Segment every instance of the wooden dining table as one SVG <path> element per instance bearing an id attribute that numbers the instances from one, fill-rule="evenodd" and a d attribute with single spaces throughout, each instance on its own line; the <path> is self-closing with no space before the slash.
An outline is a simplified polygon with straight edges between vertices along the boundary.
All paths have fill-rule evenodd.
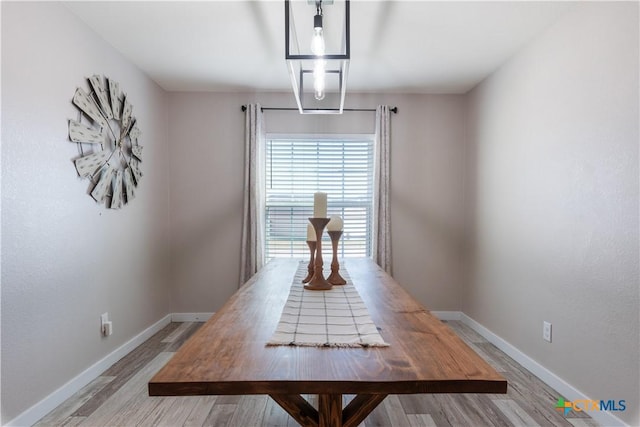
<path id="1" fill-rule="evenodd" d="M 457 336 L 449 327 L 434 316 L 370 259 L 347 259 L 342 264 L 366 306 L 388 347 L 350 348 L 291 346 L 266 346 L 278 323 L 300 261 L 292 259 L 273 259 L 243 286 L 186 342 L 148 384 L 149 396 L 235 395 L 267 394 L 302 426 L 357 426 L 390 394 L 441 393 L 507 393 L 507 381 Z M 317 409 L 301 396 L 318 394 Z M 355 395 L 344 408 L 343 395 Z"/>

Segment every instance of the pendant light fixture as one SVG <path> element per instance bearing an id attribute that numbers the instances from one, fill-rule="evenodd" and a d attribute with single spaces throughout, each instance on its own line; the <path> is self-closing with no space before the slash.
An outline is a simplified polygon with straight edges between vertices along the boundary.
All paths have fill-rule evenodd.
<path id="1" fill-rule="evenodd" d="M 350 56 L 350 9 L 349 0 L 308 0 L 304 2 L 285 0 L 285 55 L 294 94 L 300 114 L 339 114 L 343 112 L 346 89 L 346 81 Z M 297 37 L 294 15 L 300 17 L 311 16 L 310 4 L 315 7 L 312 29 L 305 25 L 307 33 Z M 337 33 L 342 25 L 342 34 L 326 34 L 323 6 L 333 6 L 332 16 L 335 20 L 332 27 Z M 310 40 L 306 44 L 310 47 L 301 52 L 299 40 Z M 333 48 L 335 52 L 326 52 Z M 344 4 L 344 11 L 339 7 Z"/>

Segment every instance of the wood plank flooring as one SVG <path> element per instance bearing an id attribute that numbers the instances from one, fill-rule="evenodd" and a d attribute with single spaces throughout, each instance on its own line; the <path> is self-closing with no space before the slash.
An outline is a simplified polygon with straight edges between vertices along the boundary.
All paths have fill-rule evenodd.
<path id="1" fill-rule="evenodd" d="M 187 323 L 170 324 L 107 370 L 101 375 L 38 422 L 35 426 L 84 426 L 88 427 L 115 426 L 187 426 L 191 427 L 212 426 L 245 427 L 252 426 L 296 427 L 295 421 L 268 396 L 148 397 L 147 382 L 172 355 L 203 323 Z M 572 412 L 566 417 L 554 409 L 559 394 L 464 324 L 457 321 L 445 322 L 484 359 L 508 380 L 509 386 L 507 395 L 475 394 L 448 395 L 443 394 L 389 395 L 361 425 L 365 427 L 382 426 L 406 427 L 509 426 L 537 426 L 594 427 L 598 424 L 585 414 Z M 316 396 L 305 396 L 313 406 L 317 405 Z M 353 396 L 344 396 L 345 403 Z"/>

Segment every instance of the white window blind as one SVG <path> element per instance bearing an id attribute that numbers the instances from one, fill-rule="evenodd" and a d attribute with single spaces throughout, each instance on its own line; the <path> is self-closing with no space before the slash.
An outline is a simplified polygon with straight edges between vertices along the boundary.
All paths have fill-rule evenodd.
<path id="1" fill-rule="evenodd" d="M 328 216 L 339 215 L 344 218 L 344 228 L 339 247 L 339 257 L 352 257 L 371 256 L 371 235 L 373 204 L 373 135 L 343 137 L 267 137 L 266 156 L 266 169 L 265 256 L 267 260 L 276 257 L 294 257 L 307 258 L 309 254 L 306 237 L 308 218 L 313 216 L 313 194 L 317 191 L 327 192 Z M 323 237 L 323 258 L 330 263 L 331 249 L 330 240 L 325 230 Z"/>

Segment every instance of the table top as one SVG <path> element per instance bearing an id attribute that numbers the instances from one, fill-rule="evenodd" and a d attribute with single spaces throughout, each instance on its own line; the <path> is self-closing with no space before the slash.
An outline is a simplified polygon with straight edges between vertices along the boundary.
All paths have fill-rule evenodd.
<path id="1" fill-rule="evenodd" d="M 506 393 L 507 381 L 469 347 L 447 326 L 432 315 L 370 259 L 345 259 L 342 264 L 366 305 L 383 338 L 391 346 L 380 348 L 339 348 L 276 346 L 266 346 L 279 320 L 300 260 L 274 259 L 249 281 L 184 344 L 173 357 L 149 382 L 149 394 L 156 396 L 183 395 L 298 394 L 340 393 L 344 394 L 467 393 Z"/>

